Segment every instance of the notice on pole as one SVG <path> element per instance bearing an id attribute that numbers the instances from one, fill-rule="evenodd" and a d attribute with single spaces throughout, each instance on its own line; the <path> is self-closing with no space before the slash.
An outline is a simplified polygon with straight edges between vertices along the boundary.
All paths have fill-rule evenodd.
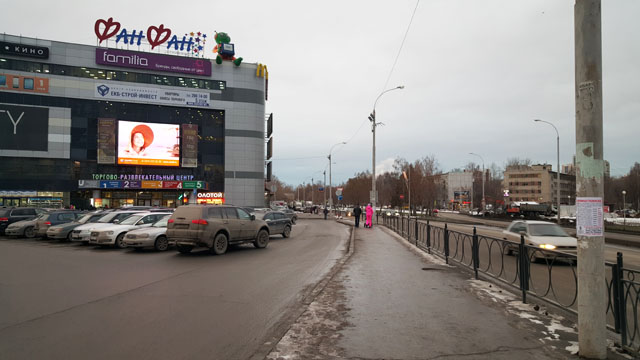
<path id="1" fill-rule="evenodd" d="M 577 232 L 577 236 L 592 237 L 604 236 L 603 209 L 603 202 L 602 198 L 592 197 L 578 197 L 576 200 Z"/>

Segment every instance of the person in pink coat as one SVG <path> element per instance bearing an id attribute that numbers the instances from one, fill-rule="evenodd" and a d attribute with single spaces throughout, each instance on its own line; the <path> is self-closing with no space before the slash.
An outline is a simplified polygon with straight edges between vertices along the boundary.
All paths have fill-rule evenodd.
<path id="1" fill-rule="evenodd" d="M 373 209 L 371 206 L 371 204 L 368 204 L 366 208 L 366 218 L 365 227 L 367 227 L 371 228 L 372 227 L 372 223 Z"/>

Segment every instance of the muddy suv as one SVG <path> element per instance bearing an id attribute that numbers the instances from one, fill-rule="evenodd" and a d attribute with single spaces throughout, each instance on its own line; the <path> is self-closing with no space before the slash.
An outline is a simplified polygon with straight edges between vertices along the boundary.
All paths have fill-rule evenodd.
<path id="1" fill-rule="evenodd" d="M 257 219 L 242 208 L 226 205 L 185 205 L 177 208 L 168 221 L 166 234 L 170 243 L 175 243 L 177 250 L 181 253 L 189 253 L 194 247 L 207 247 L 212 254 L 221 255 L 226 252 L 230 244 L 252 243 L 257 248 L 265 248 L 269 240 L 269 228 L 265 221 Z"/>

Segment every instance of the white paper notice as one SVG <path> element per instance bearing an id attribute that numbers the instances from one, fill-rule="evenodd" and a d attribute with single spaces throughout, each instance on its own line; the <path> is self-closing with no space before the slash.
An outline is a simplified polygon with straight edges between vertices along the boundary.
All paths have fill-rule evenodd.
<path id="1" fill-rule="evenodd" d="M 576 199 L 577 215 L 577 235 L 580 236 L 591 237 L 602 236 L 604 235 L 603 214 L 603 202 L 602 198 L 588 197 L 579 197 Z"/>

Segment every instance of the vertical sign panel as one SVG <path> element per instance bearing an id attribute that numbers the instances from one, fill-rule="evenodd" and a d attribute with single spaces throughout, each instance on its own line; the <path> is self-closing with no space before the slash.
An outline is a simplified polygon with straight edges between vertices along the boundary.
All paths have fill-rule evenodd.
<path id="1" fill-rule="evenodd" d="M 188 167 L 193 168 L 197 167 L 198 141 L 198 125 L 192 124 L 182 124 L 182 167 Z"/>
<path id="2" fill-rule="evenodd" d="M 97 160 L 98 164 L 114 164 L 116 158 L 115 154 L 116 138 L 116 119 L 98 118 Z"/>

